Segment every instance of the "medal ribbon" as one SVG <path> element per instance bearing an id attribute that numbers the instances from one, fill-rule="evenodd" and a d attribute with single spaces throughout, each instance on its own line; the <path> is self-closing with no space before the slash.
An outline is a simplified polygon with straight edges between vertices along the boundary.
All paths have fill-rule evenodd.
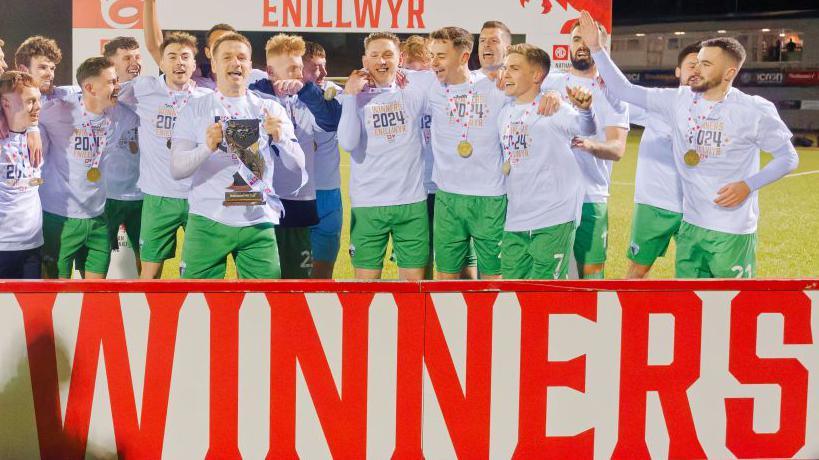
<path id="1" fill-rule="evenodd" d="M 443 85 L 448 102 L 448 107 L 450 118 L 455 118 L 455 122 L 462 126 L 462 132 L 460 138 L 462 142 L 466 142 L 468 137 L 469 126 L 472 116 L 472 111 L 474 102 L 475 86 L 474 77 L 470 71 L 469 78 L 469 88 L 467 93 L 466 108 L 463 118 L 463 123 L 461 123 L 461 118 L 458 117 L 458 107 L 456 101 L 456 96 L 451 94 L 451 90 L 450 85 L 446 84 Z"/>
<path id="2" fill-rule="evenodd" d="M 702 101 L 704 106 L 705 104 L 701 94 L 697 93 L 694 97 L 692 104 L 689 105 L 688 112 L 689 112 L 688 121 L 689 128 L 688 135 L 689 146 L 692 150 L 697 151 L 697 149 L 694 141 L 698 132 L 702 129 L 702 124 L 706 119 L 711 119 L 715 111 L 728 97 L 714 103 L 709 107 L 705 107 L 705 113 L 698 115 L 694 110 Z"/>
<path id="3" fill-rule="evenodd" d="M 507 121 L 504 125 L 503 146 L 503 157 L 504 161 L 509 161 L 511 157 L 512 129 L 513 121 L 512 119 L 515 111 L 514 109 L 510 109 Z M 513 122 L 525 124 L 529 122 L 530 115 L 537 106 L 540 100 L 540 96 L 538 96 L 526 109 L 520 118 L 519 118 Z"/>
<path id="4" fill-rule="evenodd" d="M 101 133 L 96 130 L 82 98 L 81 92 L 79 98 L 83 118 L 82 127 L 84 134 L 89 134 L 94 141 L 92 144 L 96 147 L 93 160 L 90 169 L 98 169 L 99 167 L 102 155 L 107 145 L 108 140 L 109 130 L 112 124 L 112 120 L 107 116 L 104 113 L 102 117 Z"/>

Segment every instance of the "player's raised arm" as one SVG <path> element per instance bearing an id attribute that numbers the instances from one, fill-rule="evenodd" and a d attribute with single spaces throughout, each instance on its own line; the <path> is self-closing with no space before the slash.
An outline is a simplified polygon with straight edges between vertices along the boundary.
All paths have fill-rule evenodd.
<path id="1" fill-rule="evenodd" d="M 143 19 L 144 37 L 147 49 L 149 53 L 158 65 L 162 61 L 161 45 L 163 41 L 163 33 L 159 24 L 156 4 L 157 0 L 145 0 L 143 8 Z"/>
<path id="2" fill-rule="evenodd" d="M 361 121 L 359 117 L 357 103 L 357 97 L 361 92 L 368 81 L 366 72 L 362 70 L 354 70 L 350 76 L 345 86 L 344 93 L 342 97 L 342 114 L 338 129 L 339 145 L 346 151 L 351 152 L 359 146 L 361 135 Z"/>

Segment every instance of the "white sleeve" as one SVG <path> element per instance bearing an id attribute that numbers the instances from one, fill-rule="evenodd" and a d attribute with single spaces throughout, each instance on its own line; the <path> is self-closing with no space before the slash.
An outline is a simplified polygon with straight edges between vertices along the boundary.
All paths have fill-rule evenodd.
<path id="1" fill-rule="evenodd" d="M 272 142 L 278 151 L 282 163 L 287 169 L 292 171 L 301 170 L 303 176 L 302 187 L 306 182 L 305 155 L 299 144 L 295 134 L 294 126 L 289 118 L 285 109 L 279 104 L 268 100 L 266 105 L 271 115 L 278 117 L 282 120 L 282 132 L 279 142 Z"/>
<path id="2" fill-rule="evenodd" d="M 774 105 L 766 100 L 755 97 L 762 114 L 758 119 L 755 131 L 756 135 L 755 143 L 760 149 L 770 152 L 774 158 L 759 172 L 745 179 L 745 181 L 752 190 L 757 190 L 783 177 L 797 167 L 799 162 L 798 154 L 790 141 L 792 134 L 779 116 Z"/>
<path id="3" fill-rule="evenodd" d="M 357 97 L 350 95 L 344 95 L 341 97 L 342 103 L 342 113 L 337 132 L 339 144 L 344 151 L 351 152 L 357 148 L 361 141 L 361 123 L 358 112 L 357 101 Z"/>
<path id="4" fill-rule="evenodd" d="M 592 53 L 598 71 L 611 95 L 619 100 L 644 108 L 653 113 L 659 114 L 669 124 L 673 124 L 674 111 L 677 105 L 677 97 L 680 89 L 662 88 L 647 88 L 632 84 L 616 66 L 607 52 L 601 49 Z M 605 120 L 606 126 L 610 126 L 609 120 Z"/>
<path id="5" fill-rule="evenodd" d="M 596 132 L 596 125 L 597 121 L 592 110 L 579 110 L 569 104 L 561 103 L 560 111 L 556 115 L 560 116 L 561 127 L 569 137 L 581 136 L 586 137 L 593 136 Z"/>
<path id="6" fill-rule="evenodd" d="M 122 84 L 120 90 L 118 97 L 118 101 L 133 110 L 136 110 L 137 100 L 136 96 L 135 91 L 136 80 L 132 80 Z"/>
<path id="7" fill-rule="evenodd" d="M 206 161 L 209 156 L 213 154 L 206 144 L 197 145 L 195 142 L 184 139 L 178 139 L 173 144 L 171 152 L 171 160 L 170 165 L 172 177 L 178 180 L 189 177 Z"/>

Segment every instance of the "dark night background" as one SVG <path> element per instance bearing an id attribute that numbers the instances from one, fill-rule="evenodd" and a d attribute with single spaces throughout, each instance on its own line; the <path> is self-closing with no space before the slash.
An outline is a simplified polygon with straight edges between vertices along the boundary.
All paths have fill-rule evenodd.
<path id="1" fill-rule="evenodd" d="M 622 25 L 690 20 L 703 20 L 722 21 L 734 18 L 738 19 L 774 13 L 772 17 L 819 17 L 819 0 L 665 0 L 661 1 L 631 0 L 613 0 L 614 26 Z M 55 38 L 62 46 L 65 62 L 71 62 L 71 2 L 67 0 L 2 0 L 3 11 L 0 15 L 0 36 L 6 43 L 3 48 L 9 65 L 13 66 L 13 54 L 20 42 L 30 35 L 42 34 Z M 71 81 L 71 68 L 67 66 L 58 66 L 57 84 L 65 84 Z"/>

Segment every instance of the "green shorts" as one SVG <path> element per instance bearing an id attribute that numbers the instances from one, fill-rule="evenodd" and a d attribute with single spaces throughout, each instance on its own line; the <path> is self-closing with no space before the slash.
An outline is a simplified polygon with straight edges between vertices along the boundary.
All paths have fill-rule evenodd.
<path id="1" fill-rule="evenodd" d="M 311 239 L 311 227 L 276 227 L 275 231 L 281 270 L 281 278 L 286 279 L 310 279 L 312 264 Z"/>
<path id="2" fill-rule="evenodd" d="M 137 251 L 139 247 L 142 214 L 143 200 L 129 201 L 106 199 L 105 214 L 108 226 L 109 241 L 113 250 L 119 249 L 118 237 L 120 226 L 124 225 L 128 239 L 132 248 Z"/>
<path id="3" fill-rule="evenodd" d="M 573 249 L 576 262 L 578 267 L 578 271 L 582 274 L 584 265 L 593 265 L 605 263 L 606 259 L 607 244 L 608 214 L 607 203 L 583 203 L 582 208 L 582 216 L 580 224 L 577 229 Z"/>
<path id="4" fill-rule="evenodd" d="M 350 253 L 354 267 L 359 269 L 382 270 L 388 240 L 391 234 L 393 241 L 393 250 L 398 268 L 425 268 L 429 259 L 429 221 L 427 215 L 425 201 L 401 205 L 366 207 L 353 207 L 351 213 L 351 222 Z"/>
<path id="5" fill-rule="evenodd" d="M 483 275 L 497 275 L 501 274 L 500 252 L 506 213 L 507 199 L 505 195 L 491 197 L 460 195 L 439 190 L 436 194 L 434 221 L 434 235 L 435 263 L 439 272 L 450 274 L 460 273 L 468 259 L 470 241 L 474 242 L 474 247 L 477 258 L 478 272 Z"/>
<path id="6" fill-rule="evenodd" d="M 202 216 L 190 214 L 188 221 L 180 266 L 180 276 L 186 279 L 224 279 L 226 272 L 227 256 L 231 253 L 236 264 L 237 274 L 240 279 L 278 279 L 281 275 L 274 227 L 273 223 L 264 223 L 246 227 L 233 227 L 222 224 Z"/>
<path id="7" fill-rule="evenodd" d="M 566 279 L 568 276 L 569 260 L 575 236 L 575 224 L 574 221 L 531 231 L 513 232 L 504 232 L 501 256 L 502 275 L 504 279 Z"/>
<path id="8" fill-rule="evenodd" d="M 106 222 L 104 215 L 93 218 L 69 218 L 44 212 L 43 217 L 43 234 L 44 238 L 43 255 L 46 276 L 53 278 L 71 278 L 75 261 L 80 269 L 84 266 L 84 271 L 99 274 L 106 275 L 109 267 L 111 250 Z"/>
<path id="9" fill-rule="evenodd" d="M 188 217 L 188 201 L 184 199 L 162 197 L 146 194 L 144 197 L 139 245 L 140 251 L 140 259 L 145 262 L 161 263 L 168 259 L 174 258 L 176 254 L 177 232 L 180 227 L 185 228 Z"/>
<path id="10" fill-rule="evenodd" d="M 752 278 L 756 272 L 756 255 L 757 237 L 756 233 L 748 234 L 733 234 L 705 229 L 683 221 L 677 239 L 676 262 L 676 278 Z"/>
<path id="11" fill-rule="evenodd" d="M 682 214 L 649 205 L 637 203 L 634 210 L 630 245 L 627 251 L 627 258 L 640 265 L 649 266 L 653 265 L 657 258 L 665 255 L 671 239 L 678 233 L 682 219 Z"/>

